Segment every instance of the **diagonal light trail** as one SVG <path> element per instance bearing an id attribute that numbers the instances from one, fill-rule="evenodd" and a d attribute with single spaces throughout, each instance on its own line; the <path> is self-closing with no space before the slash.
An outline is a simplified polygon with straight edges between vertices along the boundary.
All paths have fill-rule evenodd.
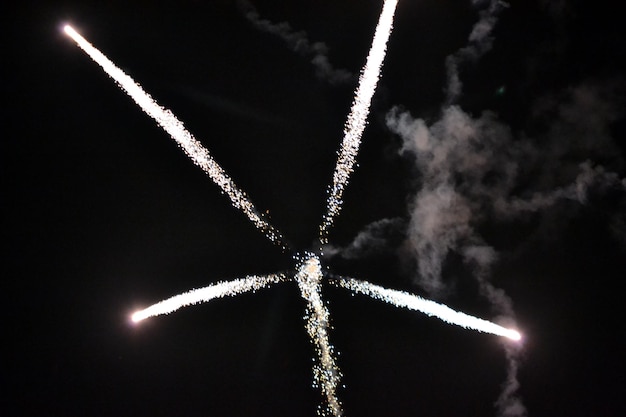
<path id="1" fill-rule="evenodd" d="M 391 304 L 397 307 L 402 307 L 421 312 L 429 316 L 434 316 L 447 323 L 456 325 L 464 328 L 506 337 L 512 340 L 519 341 L 521 337 L 520 333 L 512 329 L 508 329 L 489 321 L 454 310 L 447 306 L 403 291 L 389 289 L 364 281 L 344 277 L 328 280 L 335 286 L 348 289 L 356 293 L 367 295 L 371 297 Z"/>
<path id="2" fill-rule="evenodd" d="M 307 252 L 293 257 L 298 261 L 294 275 L 290 278 L 285 274 L 253 275 L 192 290 L 169 298 L 133 314 L 131 318 L 134 323 L 150 317 L 171 313 L 183 307 L 261 289 L 280 282 L 295 280 L 306 303 L 305 327 L 317 353 L 313 369 L 314 385 L 320 389 L 326 402 L 318 408 L 318 414 L 338 417 L 344 415 L 336 391 L 342 374 L 336 364 L 334 348 L 329 340 L 330 314 L 321 294 L 321 287 L 323 276 L 319 256 Z M 64 30 L 128 95 L 174 139 L 195 164 L 199 166 L 229 197 L 233 206 L 245 213 L 255 226 L 259 229 L 272 241 L 284 250 L 288 248 L 282 235 L 259 214 L 244 192 L 239 189 L 203 146 L 184 127 L 182 123 L 169 110 L 162 107 L 131 78 L 69 26 L 65 26 Z M 329 231 L 341 210 L 343 193 L 353 170 L 372 99 L 384 60 L 387 42 L 391 32 L 397 0 L 385 0 L 368 57 L 360 78 L 350 113 L 347 119 L 327 202 L 327 211 L 320 226 L 319 240 L 322 244 L 327 243 Z M 332 278 L 331 284 L 387 302 L 395 306 L 419 311 L 452 324 L 517 340 L 522 337 L 514 330 L 453 310 L 448 307 L 405 292 L 388 289 L 369 283 L 350 278 Z"/>
<path id="3" fill-rule="evenodd" d="M 327 210 L 323 217 L 320 227 L 320 242 L 324 244 L 328 243 L 328 232 L 334 221 L 335 217 L 339 215 L 343 203 L 342 198 L 344 190 L 348 183 L 350 175 L 353 171 L 362 136 L 366 123 L 372 98 L 375 91 L 386 52 L 386 46 L 392 30 L 394 15 L 398 0 L 385 0 L 369 53 L 360 77 L 353 103 L 344 128 L 344 136 L 340 148 L 331 186 L 328 191 Z"/>
<path id="4" fill-rule="evenodd" d="M 268 239 L 286 251 L 288 248 L 281 234 L 262 217 L 244 192 L 238 188 L 232 179 L 228 176 L 220 165 L 215 161 L 206 148 L 186 129 L 181 121 L 169 110 L 161 106 L 136 82 L 119 68 L 100 51 L 93 46 L 70 26 L 66 25 L 64 30 L 77 44 L 84 51 L 117 83 L 119 87 L 133 99 L 145 113 L 155 120 L 177 143 L 192 161 L 204 171 L 222 190 L 230 199 L 233 206 L 242 211 L 258 229 L 262 231 Z"/>

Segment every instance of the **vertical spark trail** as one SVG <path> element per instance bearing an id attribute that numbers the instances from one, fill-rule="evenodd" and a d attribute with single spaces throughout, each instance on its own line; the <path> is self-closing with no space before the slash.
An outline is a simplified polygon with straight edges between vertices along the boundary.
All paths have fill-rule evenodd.
<path id="1" fill-rule="evenodd" d="M 327 211 L 320 226 L 320 240 L 322 244 L 328 243 L 327 237 L 330 228 L 341 209 L 343 192 L 349 181 L 349 177 L 353 170 L 355 161 L 357 155 L 373 95 L 375 91 L 386 52 L 386 46 L 392 29 L 397 0 L 385 0 L 370 50 L 359 80 L 359 85 L 356 91 L 354 100 L 344 128 L 344 134 L 333 178 L 332 187 L 328 190 L 329 194 L 327 201 Z"/>
<path id="2" fill-rule="evenodd" d="M 147 93 L 143 90 L 141 86 L 119 68 L 102 53 L 87 41 L 70 26 L 66 25 L 64 29 L 65 33 L 71 37 L 83 51 L 87 53 L 118 85 L 125 92 L 137 103 L 144 112 L 155 120 L 177 143 L 189 158 L 207 174 L 222 190 L 230 198 L 232 205 L 243 212 L 257 228 L 263 232 L 268 239 L 286 251 L 288 246 L 283 242 L 282 235 L 260 215 L 245 193 L 238 188 L 233 181 L 213 158 L 205 147 L 186 130 L 182 122 L 169 110 L 161 106 Z"/>
<path id="3" fill-rule="evenodd" d="M 331 283 L 336 286 L 345 288 L 386 302 L 398 307 L 403 307 L 425 313 L 427 315 L 436 317 L 445 322 L 450 324 L 454 324 L 464 328 L 492 334 L 505 337 L 517 341 L 521 339 L 521 334 L 513 329 L 508 329 L 491 322 L 460 312 L 454 310 L 446 306 L 403 291 L 393 290 L 385 288 L 366 282 L 349 278 L 331 279 Z"/>
<path id="4" fill-rule="evenodd" d="M 302 260 L 295 278 L 300 288 L 302 297 L 307 301 L 306 316 L 306 328 L 310 338 L 314 345 L 319 360 L 313 367 L 314 381 L 314 386 L 319 386 L 322 392 L 326 397 L 327 404 L 318 408 L 318 415 L 332 415 L 337 417 L 342 415 L 341 405 L 336 395 L 336 391 L 341 375 L 333 357 L 334 349 L 330 343 L 328 335 L 329 319 L 329 312 L 320 295 L 322 274 L 319 259 L 312 254 L 306 254 Z"/>
<path id="5" fill-rule="evenodd" d="M 145 309 L 135 312 L 131 317 L 132 322 L 138 322 L 150 317 L 171 313 L 183 307 L 209 301 L 216 298 L 221 298 L 227 296 L 232 296 L 250 291 L 255 291 L 276 283 L 286 281 L 286 276 L 282 274 L 272 274 L 264 276 L 258 276 L 254 275 L 226 282 L 221 282 L 202 288 L 189 291 L 172 297 L 155 304 Z"/>

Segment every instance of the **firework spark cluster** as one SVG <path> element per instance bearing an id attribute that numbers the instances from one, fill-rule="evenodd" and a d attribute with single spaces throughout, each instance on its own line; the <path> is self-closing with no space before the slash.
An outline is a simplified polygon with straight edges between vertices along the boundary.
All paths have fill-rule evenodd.
<path id="1" fill-rule="evenodd" d="M 341 405 L 336 395 L 336 391 L 341 375 L 334 358 L 334 349 L 329 340 L 328 334 L 330 315 L 321 296 L 322 271 L 320 262 L 318 257 L 311 253 L 307 253 L 299 258 L 300 264 L 295 275 L 295 279 L 300 289 L 302 297 L 306 300 L 307 304 L 305 316 L 307 332 L 315 347 L 318 359 L 313 368 L 314 380 L 314 386 L 318 386 L 326 398 L 327 404 L 320 406 L 320 415 L 331 415 L 338 416 L 342 414 Z"/>
<path id="2" fill-rule="evenodd" d="M 244 278 L 221 282 L 200 289 L 196 289 L 174 296 L 133 314 L 131 320 L 136 323 L 150 317 L 170 313 L 182 307 L 209 301 L 213 299 L 261 289 L 285 281 L 295 281 L 306 304 L 305 327 L 316 352 L 313 370 L 313 385 L 321 390 L 325 400 L 318 410 L 319 415 L 341 416 L 343 412 L 336 392 L 342 375 L 335 360 L 336 353 L 329 340 L 330 314 L 321 294 L 324 275 L 318 254 L 307 252 L 294 256 L 296 263 L 295 271 L 290 274 L 251 275 Z M 162 107 L 131 78 L 69 26 L 65 26 L 64 30 L 129 96 L 173 138 L 193 162 L 201 168 L 221 189 L 229 198 L 233 206 L 242 211 L 265 236 L 284 250 L 288 250 L 285 239 L 266 219 L 262 217 L 244 192 L 240 190 L 209 153 L 186 129 L 170 110 Z M 385 0 L 369 54 L 361 74 L 352 107 L 347 119 L 331 186 L 328 191 L 327 209 L 320 226 L 319 240 L 321 244 L 327 243 L 329 231 L 341 210 L 343 194 L 354 168 L 362 134 L 365 128 L 371 102 L 379 77 L 392 27 L 397 0 Z M 405 292 L 388 289 L 370 283 L 349 278 L 333 278 L 328 281 L 334 285 L 387 302 L 397 307 L 410 308 L 438 318 L 448 323 L 517 340 L 522 337 L 518 332 L 478 318 L 453 310 L 448 307 Z"/>

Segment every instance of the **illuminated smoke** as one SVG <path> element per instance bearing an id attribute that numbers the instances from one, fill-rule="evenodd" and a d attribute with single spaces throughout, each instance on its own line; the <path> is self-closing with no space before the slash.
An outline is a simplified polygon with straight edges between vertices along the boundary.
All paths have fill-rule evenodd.
<path id="1" fill-rule="evenodd" d="M 301 291 L 301 295 L 307 302 L 305 318 L 307 331 L 317 353 L 317 362 L 313 367 L 314 381 L 314 386 L 319 386 L 326 398 L 327 403 L 319 408 L 319 414 L 338 416 L 342 415 L 341 405 L 336 395 L 336 391 L 341 375 L 334 359 L 334 350 L 329 341 L 328 332 L 330 315 L 321 297 L 321 287 L 322 273 L 319 259 L 313 255 L 308 253 L 303 256 L 295 278 Z"/>
<path id="2" fill-rule="evenodd" d="M 445 322 L 450 324 L 454 324 L 464 328 L 501 336 L 517 341 L 521 340 L 521 334 L 513 329 L 508 329 L 496 324 L 452 309 L 446 306 L 403 291 L 394 290 L 381 287 L 367 282 L 349 278 L 331 279 L 331 281 L 334 285 L 384 301 L 398 307 L 402 307 L 422 312 L 427 315 L 436 317 Z"/>
<path id="3" fill-rule="evenodd" d="M 506 355 L 506 379 L 502 386 L 502 390 L 495 404 L 498 411 L 498 416 L 503 417 L 523 417 L 527 416 L 526 408 L 518 393 L 520 387 L 520 383 L 518 379 L 519 363 L 519 352 L 522 345 L 508 343 L 504 347 Z"/>
<path id="4" fill-rule="evenodd" d="M 169 110 L 161 106 L 147 93 L 143 90 L 141 86 L 114 64 L 102 53 L 87 41 L 70 26 L 66 25 L 64 29 L 65 33 L 71 37 L 110 77 L 114 79 L 120 88 L 124 91 L 140 106 L 142 110 L 156 121 L 177 143 L 192 161 L 202 169 L 222 190 L 230 199 L 234 207 L 244 212 L 254 225 L 264 233 L 269 240 L 286 250 L 287 248 L 280 233 L 261 216 L 243 191 L 241 191 L 213 158 L 210 154 L 192 134 L 186 130 L 182 122 Z"/>
<path id="5" fill-rule="evenodd" d="M 349 177 L 352 172 L 369 112 L 371 102 L 379 77 L 386 51 L 386 47 L 392 28 L 395 9 L 397 4 L 397 0 L 385 0 L 366 63 L 361 74 L 353 103 L 344 128 L 344 135 L 341 145 L 331 187 L 327 201 L 327 211 L 320 226 L 320 240 L 323 245 L 328 242 L 327 236 L 330 228 L 341 209 L 343 192 L 349 181 Z"/>
<path id="6" fill-rule="evenodd" d="M 258 276 L 254 275 L 226 282 L 221 282 L 202 288 L 189 291 L 172 297 L 157 303 L 145 309 L 135 312 L 131 317 L 132 322 L 138 322 L 150 317 L 171 313 L 183 307 L 200 303 L 207 302 L 213 299 L 228 296 L 232 296 L 251 291 L 255 291 L 276 283 L 286 281 L 286 276 L 282 274 L 272 274 L 264 276 Z"/>

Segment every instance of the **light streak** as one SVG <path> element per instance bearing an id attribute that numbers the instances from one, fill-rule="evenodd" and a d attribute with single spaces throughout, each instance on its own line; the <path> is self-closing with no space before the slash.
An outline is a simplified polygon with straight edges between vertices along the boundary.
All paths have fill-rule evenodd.
<path id="1" fill-rule="evenodd" d="M 173 138 L 184 151 L 229 197 L 233 206 L 245 213 L 255 226 L 271 240 L 284 250 L 288 249 L 280 233 L 263 218 L 258 213 L 244 192 L 239 189 L 203 146 L 189 133 L 171 111 L 160 106 L 140 86 L 68 25 L 63 29 L 129 96 Z M 340 148 L 327 203 L 327 211 L 320 226 L 319 240 L 323 244 L 328 242 L 328 233 L 336 217 L 341 211 L 343 191 L 347 185 L 355 163 L 371 102 L 379 77 L 393 23 L 397 0 L 385 0 L 374 37 L 344 129 L 344 137 Z M 305 316 L 307 332 L 314 346 L 317 356 L 313 369 L 314 386 L 319 387 L 327 402 L 318 408 L 318 414 L 342 416 L 341 404 L 335 393 L 342 375 L 335 361 L 334 349 L 329 340 L 330 314 L 321 296 L 322 271 L 318 256 L 310 253 L 295 257 L 299 262 L 294 278 L 298 285 L 302 296 L 307 302 Z M 516 331 L 454 310 L 446 306 L 405 292 L 388 289 L 369 283 L 349 278 L 330 279 L 330 283 L 384 301 L 396 306 L 419 311 L 452 324 L 517 340 L 522 336 Z M 263 276 L 253 275 L 192 290 L 169 298 L 133 314 L 130 319 L 136 323 L 151 317 L 171 313 L 183 307 L 227 296 L 233 296 L 289 280 L 285 274 L 272 274 Z"/>
<path id="2" fill-rule="evenodd" d="M 391 304 L 397 307 L 402 307 L 419 311 L 429 316 L 433 316 L 447 323 L 457 325 L 464 328 L 505 337 L 518 342 L 521 338 L 521 334 L 515 330 L 509 329 L 489 321 L 454 310 L 447 306 L 403 291 L 388 289 L 371 283 L 350 278 L 339 278 L 329 280 L 333 285 L 351 290 L 356 293 L 367 295 L 371 297 Z"/>
<path id="3" fill-rule="evenodd" d="M 189 291 L 164 300 L 132 314 L 131 320 L 136 323 L 141 321 L 147 318 L 165 314 L 169 314 L 183 307 L 200 303 L 207 302 L 213 299 L 228 296 L 232 296 L 251 291 L 255 291 L 267 287 L 272 284 L 286 281 L 286 276 L 282 274 L 269 274 L 271 275 L 260 276 L 252 275 L 247 277 L 226 282 L 221 282 L 202 288 Z"/>
<path id="4" fill-rule="evenodd" d="M 341 375 L 333 357 L 334 350 L 329 341 L 328 333 L 330 314 L 323 301 L 320 293 L 321 289 L 322 273 L 319 258 L 307 252 L 300 260 L 301 262 L 295 277 L 303 297 L 307 302 L 305 318 L 306 322 L 306 329 L 317 353 L 318 361 L 313 367 L 314 381 L 314 386 L 319 386 L 327 400 L 326 407 L 320 406 L 319 413 L 323 415 L 342 416 L 341 405 L 336 395 L 336 391 Z"/>
<path id="5" fill-rule="evenodd" d="M 189 158 L 207 174 L 222 190 L 230 199 L 233 206 L 242 211 L 258 229 L 262 231 L 270 241 L 280 246 L 283 250 L 287 250 L 287 246 L 279 232 L 262 217 L 244 192 L 238 188 L 234 182 L 213 158 L 208 151 L 184 126 L 182 122 L 169 110 L 159 105 L 142 87 L 73 29 L 70 25 L 65 25 L 64 32 L 73 39 L 81 49 L 89 55 L 118 85 L 124 91 L 138 104 L 143 111 L 157 122 L 177 143 Z"/>
<path id="6" fill-rule="evenodd" d="M 328 232 L 333 223 L 335 217 L 341 212 L 343 192 L 348 183 L 350 175 L 353 171 L 363 132 L 365 128 L 371 102 L 379 78 L 380 72 L 386 53 L 386 46 L 392 29 L 394 15 L 398 0 L 385 0 L 370 50 L 359 80 L 359 84 L 355 94 L 354 100 L 344 128 L 344 136 L 340 148 L 337 162 L 333 177 L 332 186 L 328 189 L 327 210 L 320 226 L 320 242 L 324 244 L 328 243 Z"/>

